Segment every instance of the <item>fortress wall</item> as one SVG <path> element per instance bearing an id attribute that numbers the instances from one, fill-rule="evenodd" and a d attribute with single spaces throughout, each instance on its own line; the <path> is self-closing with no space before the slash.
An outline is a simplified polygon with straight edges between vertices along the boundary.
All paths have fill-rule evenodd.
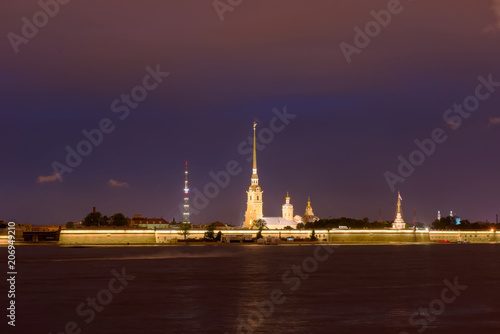
<path id="1" fill-rule="evenodd" d="M 500 242 L 500 238 L 497 237 L 497 233 L 490 231 L 430 231 L 430 240 L 433 242 L 460 242 L 477 243 L 481 243 Z"/>
<path id="2" fill-rule="evenodd" d="M 61 230 L 59 243 L 62 244 L 143 244 L 148 243 L 155 244 L 155 232 L 152 230 Z"/>
<path id="3" fill-rule="evenodd" d="M 338 232 L 334 231 L 329 234 L 329 242 L 334 243 L 421 243 L 430 242 L 429 235 L 427 232 L 399 231 L 354 231 Z"/>
<path id="4" fill-rule="evenodd" d="M 315 230 L 318 240 L 337 244 L 390 243 L 402 243 L 455 242 L 485 243 L 500 242 L 500 239 L 495 232 L 487 231 L 429 231 L 395 230 Z M 60 234 L 60 244 L 135 244 L 145 244 L 166 243 L 174 239 L 183 240 L 178 230 L 85 230 L 62 230 Z M 271 236 L 284 238 L 305 239 L 309 238 L 312 231 L 308 230 L 264 230 L 262 233 L 264 237 Z M 225 235 L 248 235 L 254 238 L 258 232 L 257 230 L 220 230 Z M 205 230 L 191 230 L 188 239 L 203 239 Z"/>

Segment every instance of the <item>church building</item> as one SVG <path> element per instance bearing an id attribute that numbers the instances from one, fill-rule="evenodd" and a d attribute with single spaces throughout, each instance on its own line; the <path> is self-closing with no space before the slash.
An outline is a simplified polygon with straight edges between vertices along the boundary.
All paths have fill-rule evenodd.
<path id="1" fill-rule="evenodd" d="M 247 192 L 247 208 L 245 214 L 245 219 L 242 225 L 243 228 L 253 229 L 254 220 L 264 220 L 266 224 L 266 228 L 271 230 L 278 229 L 283 229 L 286 227 L 290 227 L 295 228 L 297 224 L 303 222 L 307 216 L 307 221 L 315 221 L 320 219 L 314 215 L 309 199 L 305 216 L 303 217 L 293 215 L 293 206 L 290 201 L 290 197 L 288 193 L 285 199 L 285 203 L 282 207 L 282 217 L 264 217 L 263 212 L 263 191 L 259 184 L 257 168 L 256 132 L 257 123 L 254 123 L 253 163 L 253 167 L 251 179 L 251 184 Z"/>
<path id="2" fill-rule="evenodd" d="M 318 221 L 319 219 L 318 217 L 314 215 L 313 210 L 311 205 L 310 196 L 308 199 L 308 203 L 304 216 L 302 217 L 303 221 L 304 224 L 310 222 L 312 223 Z"/>

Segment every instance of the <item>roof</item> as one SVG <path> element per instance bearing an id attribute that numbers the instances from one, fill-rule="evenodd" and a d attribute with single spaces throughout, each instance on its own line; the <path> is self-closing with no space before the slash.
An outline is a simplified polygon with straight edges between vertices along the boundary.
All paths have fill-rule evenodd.
<path id="1" fill-rule="evenodd" d="M 282 218 L 283 217 L 264 217 L 262 218 L 266 223 L 266 225 L 268 229 L 282 229 L 288 226 L 292 227 L 296 226 L 296 222 Z"/>

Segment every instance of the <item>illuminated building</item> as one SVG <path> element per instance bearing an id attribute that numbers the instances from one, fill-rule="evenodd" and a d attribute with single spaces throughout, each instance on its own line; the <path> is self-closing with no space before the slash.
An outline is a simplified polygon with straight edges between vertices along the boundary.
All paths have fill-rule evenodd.
<path id="1" fill-rule="evenodd" d="M 257 165 L 256 142 L 256 128 L 257 124 L 255 122 L 253 128 L 254 132 L 253 155 L 253 171 L 251 179 L 251 184 L 247 193 L 247 209 L 245 215 L 245 220 L 243 224 L 243 228 L 251 228 L 255 220 L 259 220 L 263 218 L 263 191 L 259 185 L 259 181 L 257 171 Z"/>
<path id="2" fill-rule="evenodd" d="M 288 192 L 287 194 L 286 201 L 284 205 L 282 207 L 282 217 L 285 219 L 292 221 L 293 219 L 293 206 L 290 202 L 290 198 Z"/>
<path id="3" fill-rule="evenodd" d="M 263 192 L 259 184 L 259 180 L 258 176 L 257 167 L 256 124 L 254 122 L 253 163 L 253 167 L 251 179 L 251 184 L 247 192 L 247 207 L 244 220 L 242 227 L 251 229 L 254 225 L 254 221 L 261 219 L 265 221 L 267 229 L 282 229 L 286 227 L 290 227 L 294 228 L 298 223 L 313 222 L 320 219 L 314 215 L 309 199 L 304 217 L 297 216 L 293 217 L 293 206 L 290 202 L 290 197 L 288 193 L 286 198 L 285 203 L 282 207 L 282 217 L 264 217 L 263 212 Z"/>
<path id="4" fill-rule="evenodd" d="M 314 215 L 313 210 L 311 204 L 310 197 L 308 197 L 308 203 L 305 212 L 304 216 L 301 218 L 303 218 L 303 222 L 304 224 L 310 222 L 312 223 L 318 221 L 319 219 L 318 217 Z"/>

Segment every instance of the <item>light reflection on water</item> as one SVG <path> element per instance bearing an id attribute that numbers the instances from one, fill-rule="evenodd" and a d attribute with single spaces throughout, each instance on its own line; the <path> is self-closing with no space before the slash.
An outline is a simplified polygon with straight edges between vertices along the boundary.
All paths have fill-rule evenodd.
<path id="1" fill-rule="evenodd" d="M 420 307 L 427 307 L 432 300 L 440 296 L 444 280 L 456 277 L 469 288 L 434 321 L 424 333 L 497 333 L 500 328 L 500 298 L 495 294 L 500 280 L 498 258 L 500 248 L 496 245 L 416 245 L 403 247 L 387 246 L 350 246 L 336 248 L 334 254 L 304 281 L 296 291 L 290 291 L 290 285 L 282 282 L 282 275 L 293 265 L 300 265 L 305 258 L 311 256 L 315 246 L 282 247 L 278 246 L 148 247 L 66 248 L 52 247 L 18 247 L 18 320 L 16 332 L 59 333 L 68 321 L 74 321 L 81 325 L 83 333 L 236 333 L 238 318 L 245 319 L 256 309 L 256 304 L 270 298 L 270 292 L 277 288 L 285 292 L 286 302 L 276 306 L 273 314 L 265 319 L 254 333 L 398 333 L 402 331 L 417 333 L 417 329 L 409 324 L 408 317 Z M 122 267 L 137 278 L 87 325 L 75 312 L 76 306 L 106 287 L 114 269 L 119 271 Z"/>

